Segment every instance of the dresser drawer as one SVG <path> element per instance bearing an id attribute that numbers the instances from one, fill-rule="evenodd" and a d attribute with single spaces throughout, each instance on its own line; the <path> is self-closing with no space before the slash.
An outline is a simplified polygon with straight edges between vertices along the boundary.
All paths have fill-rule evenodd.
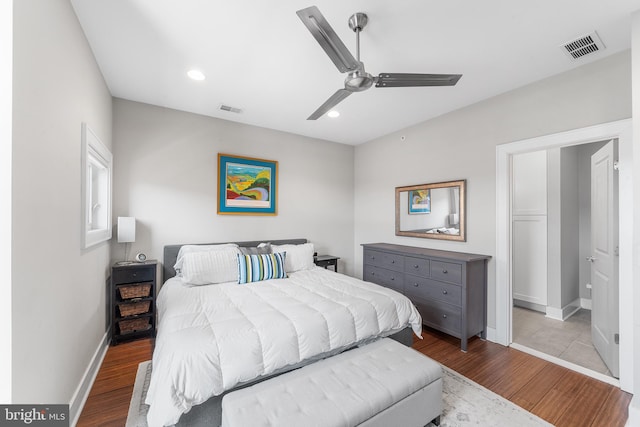
<path id="1" fill-rule="evenodd" d="M 462 298 L 462 289 L 460 285 L 437 281 L 422 277 L 407 274 L 405 277 L 405 294 L 411 298 L 418 298 L 441 301 L 457 306 L 461 306 Z"/>
<path id="2" fill-rule="evenodd" d="M 397 271 L 403 271 L 404 265 L 403 259 L 404 257 L 400 255 L 383 252 L 372 250 L 364 250 L 364 264 L 372 265 Z"/>
<path id="3" fill-rule="evenodd" d="M 459 264 L 450 263 L 446 262 L 431 260 L 430 267 L 430 275 L 432 279 L 442 280 L 454 283 L 462 284 L 462 266 Z"/>
<path id="4" fill-rule="evenodd" d="M 421 315 L 424 324 L 439 330 L 446 332 L 459 338 L 461 334 L 461 319 L 462 317 L 460 308 L 444 303 L 438 303 L 416 299 L 414 303 Z"/>
<path id="5" fill-rule="evenodd" d="M 395 290 L 403 293 L 403 273 L 381 268 L 370 265 L 365 265 L 363 270 L 364 274 L 363 280 L 378 284 Z"/>
<path id="6" fill-rule="evenodd" d="M 139 267 L 125 268 L 115 269 L 112 274 L 114 283 L 119 284 L 129 283 L 144 282 L 149 282 L 155 280 L 155 264 L 147 267 Z"/>
<path id="7" fill-rule="evenodd" d="M 428 259 L 409 257 L 405 257 L 404 271 L 411 274 L 424 277 L 428 277 L 430 273 L 430 262 Z"/>

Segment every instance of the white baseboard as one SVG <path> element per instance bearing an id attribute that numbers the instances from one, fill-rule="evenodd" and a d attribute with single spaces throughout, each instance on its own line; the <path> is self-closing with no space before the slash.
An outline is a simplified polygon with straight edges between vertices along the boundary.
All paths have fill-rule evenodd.
<path id="1" fill-rule="evenodd" d="M 110 328 L 104 335 L 97 348 L 78 386 L 71 399 L 69 406 L 70 426 L 72 427 L 76 426 L 81 413 L 105 356 L 109 346 L 110 336 Z"/>
<path id="2" fill-rule="evenodd" d="M 558 308 L 547 306 L 546 309 L 546 317 L 554 319 L 564 321 L 570 317 L 578 311 L 581 307 L 581 299 L 577 299 L 562 308 Z"/>
<path id="3" fill-rule="evenodd" d="M 625 425 L 627 427 L 640 427 L 640 395 L 634 395 L 628 408 L 628 417 L 627 421 Z"/>
<path id="4" fill-rule="evenodd" d="M 591 310 L 592 308 L 592 299 L 580 298 L 580 307 L 584 309 Z"/>

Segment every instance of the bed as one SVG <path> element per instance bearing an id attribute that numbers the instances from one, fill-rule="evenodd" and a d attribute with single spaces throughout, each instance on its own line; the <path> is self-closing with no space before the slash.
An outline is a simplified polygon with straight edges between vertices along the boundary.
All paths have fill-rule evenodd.
<path id="1" fill-rule="evenodd" d="M 271 241 L 275 253 L 287 252 L 287 278 L 261 280 L 240 285 L 223 277 L 215 284 L 205 284 L 211 277 L 202 280 L 188 272 L 186 260 L 179 277 L 172 267 L 181 259 L 178 254 L 193 246 L 173 245 L 165 247 L 163 274 L 164 284 L 158 295 L 158 332 L 153 358 L 153 369 L 146 401 L 149 405 L 148 422 L 150 426 L 167 425 L 191 425 L 204 419 L 209 426 L 219 423 L 219 402 L 223 394 L 387 336 L 396 337 L 408 346 L 412 342 L 411 331 L 420 337 L 422 321 L 415 307 L 406 297 L 392 290 L 314 266 L 306 239 Z M 261 242 L 235 242 L 240 247 L 256 248 Z M 208 252 L 206 256 L 221 257 Z"/>

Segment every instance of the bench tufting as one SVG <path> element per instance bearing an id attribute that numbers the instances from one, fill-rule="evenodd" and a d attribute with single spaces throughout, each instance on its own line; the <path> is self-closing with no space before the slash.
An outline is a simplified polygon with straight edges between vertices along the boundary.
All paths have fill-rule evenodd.
<path id="1" fill-rule="evenodd" d="M 243 389 L 225 395 L 222 402 L 222 427 L 257 426 L 365 426 L 369 427 L 395 425 L 421 427 L 433 421 L 438 425 L 442 407 L 442 369 L 440 365 L 422 354 L 391 339 L 382 339 Z"/>

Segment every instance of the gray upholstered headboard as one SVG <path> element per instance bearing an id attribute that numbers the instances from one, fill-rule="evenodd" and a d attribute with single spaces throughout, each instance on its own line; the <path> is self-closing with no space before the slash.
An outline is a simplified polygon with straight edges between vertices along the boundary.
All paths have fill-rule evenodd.
<path id="1" fill-rule="evenodd" d="M 163 283 L 170 278 L 175 276 L 176 273 L 173 267 L 176 262 L 179 250 L 184 244 L 178 244 L 174 245 L 170 245 L 164 246 L 163 261 Z M 242 247 L 253 247 L 265 242 L 269 242 L 275 245 L 292 244 L 300 244 L 307 243 L 307 239 L 294 239 L 272 240 L 265 239 L 265 240 L 254 241 L 234 242 L 203 243 L 198 243 L 195 245 L 209 245 L 227 243 L 234 243 Z"/>

